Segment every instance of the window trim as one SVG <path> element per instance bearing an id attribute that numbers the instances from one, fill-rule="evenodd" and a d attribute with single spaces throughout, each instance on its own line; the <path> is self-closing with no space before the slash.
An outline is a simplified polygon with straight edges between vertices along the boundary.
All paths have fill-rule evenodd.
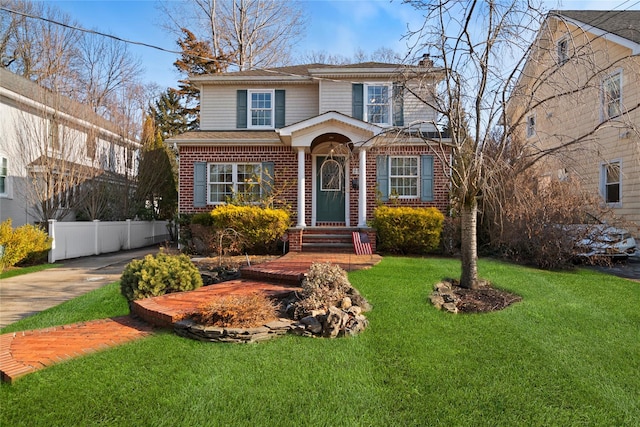
<path id="1" fill-rule="evenodd" d="M 388 157 L 388 169 L 389 173 L 388 177 L 388 193 L 390 197 L 406 200 L 411 200 L 420 199 L 421 195 L 421 190 L 420 186 L 421 182 L 421 159 L 420 155 L 405 155 L 391 156 Z M 408 159 L 416 159 L 416 170 L 417 172 L 415 176 L 411 175 L 392 175 L 392 163 L 393 159 L 399 159 L 397 158 Z M 394 192 L 392 182 L 393 178 L 408 178 L 416 180 L 416 195 L 400 195 Z"/>
<path id="2" fill-rule="evenodd" d="M 608 161 L 600 163 L 600 192 L 606 205 L 612 207 L 622 207 L 623 186 L 622 163 L 622 159 L 615 159 Z M 607 180 L 607 167 L 612 165 L 617 165 L 618 169 L 618 182 L 608 183 Z M 618 185 L 618 200 L 611 202 L 607 202 L 608 197 L 608 186 L 616 184 Z"/>
<path id="3" fill-rule="evenodd" d="M 601 109 L 602 121 L 614 119 L 622 115 L 623 111 L 623 73 L 622 69 L 617 69 L 617 70 L 605 76 L 601 82 Z M 618 84 L 619 93 L 617 99 L 618 113 L 614 115 L 609 115 L 609 106 L 613 104 L 609 100 L 606 84 L 610 81 L 614 81 L 614 77 Z"/>
<path id="4" fill-rule="evenodd" d="M 215 184 L 227 184 L 232 186 L 232 192 L 231 197 L 238 193 L 238 184 L 244 184 L 247 182 L 240 182 L 238 179 L 238 166 L 243 165 L 248 165 L 257 166 L 259 169 L 256 175 L 258 176 L 257 181 L 252 181 L 250 182 L 259 186 L 259 197 L 263 196 L 262 182 L 263 164 L 260 162 L 208 162 L 206 165 L 206 195 L 207 205 L 222 205 L 227 203 L 227 200 L 219 201 L 211 201 L 211 186 Z M 225 165 L 231 165 L 232 169 L 231 173 L 232 177 L 232 181 L 230 183 L 215 181 L 216 182 L 211 181 L 211 166 L 216 165 L 222 166 Z"/>
<path id="5" fill-rule="evenodd" d="M 380 126 L 384 127 L 388 127 L 393 126 L 393 103 L 394 95 L 393 84 L 380 82 L 372 82 L 368 83 L 363 83 L 363 121 Z M 369 102 L 368 91 L 370 87 L 379 87 L 387 87 L 387 100 L 386 104 L 388 108 L 387 122 L 381 123 L 377 123 L 370 121 L 369 116 L 369 105 L 385 105 L 383 104 L 372 104 Z"/>
<path id="6" fill-rule="evenodd" d="M 247 128 L 252 129 L 275 129 L 275 89 L 247 89 Z M 252 112 L 254 109 L 252 106 L 252 95 L 257 93 L 264 94 L 269 94 L 271 106 L 270 111 L 270 125 L 254 125 L 252 121 Z M 267 110 L 265 109 L 256 109 L 254 110 Z"/>

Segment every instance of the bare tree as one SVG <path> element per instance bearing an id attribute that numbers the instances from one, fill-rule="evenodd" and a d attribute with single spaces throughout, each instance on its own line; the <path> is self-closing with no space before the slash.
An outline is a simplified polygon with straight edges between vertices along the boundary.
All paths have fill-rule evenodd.
<path id="1" fill-rule="evenodd" d="M 325 51 L 309 51 L 301 56 L 300 62 L 309 64 L 314 63 L 332 65 L 342 65 L 369 62 L 377 62 L 395 64 L 401 64 L 404 58 L 401 55 L 389 48 L 383 47 L 379 47 L 369 55 L 361 48 L 356 49 L 352 57 L 347 57 L 340 54 L 330 54 Z"/>
<path id="2" fill-rule="evenodd" d="M 40 17 L 62 23 L 70 26 L 75 24 L 68 15 L 60 13 L 58 9 L 47 6 L 43 3 L 20 0 L 0 0 L 0 6 L 6 10 L 0 11 L 0 54 L 2 58 L 0 66 L 58 92 L 70 95 L 76 76 L 73 66 L 78 54 L 76 47 L 82 37 L 79 33 L 67 27 L 44 20 L 35 19 L 30 17 Z M 13 13 L 8 10 L 18 12 Z"/>
<path id="3" fill-rule="evenodd" d="M 633 125 L 621 119 L 598 121 L 594 127 L 572 134 L 563 131 L 551 148 L 542 149 L 535 139 L 520 145 L 523 130 L 527 125 L 528 114 L 535 109 L 542 111 L 556 104 L 560 98 L 591 96 L 607 71 L 594 59 L 606 51 L 594 52 L 591 43 L 575 51 L 573 60 L 589 66 L 562 69 L 555 59 L 549 60 L 548 55 L 557 47 L 538 39 L 532 44 L 544 18 L 541 7 L 530 1 L 504 0 L 447 1 L 443 0 L 405 0 L 425 16 L 424 26 L 406 35 L 414 41 L 412 55 L 430 53 L 431 57 L 423 57 L 424 62 L 436 61 L 442 65 L 443 82 L 433 89 L 431 97 L 422 99 L 438 112 L 442 123 L 433 123 L 446 129 L 451 139 L 452 158 L 451 165 L 452 200 L 460 213 L 462 227 L 461 250 L 462 262 L 461 285 L 470 288 L 478 286 L 477 255 L 477 217 L 479 202 L 490 200 L 500 187 L 505 176 L 517 173 L 513 165 L 523 170 L 549 155 L 568 150 L 594 138 L 601 127 Z M 635 110 L 638 106 L 627 106 L 627 112 Z M 438 139 L 426 138 L 431 143 L 438 143 Z M 541 45 L 547 52 L 539 52 Z"/>
<path id="4" fill-rule="evenodd" d="M 77 95 L 76 99 L 92 107 L 94 111 L 108 117 L 110 112 L 120 104 L 121 94 L 126 91 L 137 91 L 140 84 L 138 76 L 142 73 L 142 67 L 139 59 L 132 56 L 126 44 L 116 40 L 88 35 L 84 35 L 77 46 L 78 56 L 74 66 L 78 80 L 76 86 Z"/>
<path id="5" fill-rule="evenodd" d="M 462 230 L 461 243 L 462 269 L 460 283 L 463 287 L 473 288 L 479 285 L 477 266 L 477 217 L 479 200 L 495 185 L 490 164 L 495 164 L 498 160 L 489 160 L 486 155 L 493 129 L 503 122 L 503 108 L 515 79 L 515 70 L 510 74 L 504 72 L 506 54 L 510 58 L 512 52 L 519 52 L 520 62 L 539 21 L 540 13 L 530 2 L 517 0 L 505 1 L 426 1 L 406 1 L 425 16 L 424 25 L 406 36 L 415 41 L 412 50 L 413 56 L 419 56 L 426 52 L 432 56 L 423 58 L 423 65 L 429 66 L 434 59 L 440 63 L 443 79 L 441 84 L 430 89 L 431 96 L 425 97 L 417 92 L 413 93 L 432 107 L 438 114 L 440 122 L 432 123 L 441 129 L 445 127 L 450 138 L 451 156 L 451 198 L 460 213 Z M 431 143 L 438 144 L 440 138 L 425 138 Z M 517 67 L 518 61 L 517 56 L 512 59 Z"/>
<path id="6" fill-rule="evenodd" d="M 300 5 L 294 2 L 263 0 L 195 0 L 186 2 L 166 2 L 162 4 L 161 9 L 168 19 L 165 26 L 176 34 L 178 38 L 182 37 L 182 29 L 186 28 L 193 32 L 199 40 L 207 41 L 211 46 L 213 57 L 231 56 L 233 64 L 240 70 L 252 68 L 262 68 L 288 64 L 290 60 L 291 50 L 300 38 L 305 23 L 305 19 Z"/>

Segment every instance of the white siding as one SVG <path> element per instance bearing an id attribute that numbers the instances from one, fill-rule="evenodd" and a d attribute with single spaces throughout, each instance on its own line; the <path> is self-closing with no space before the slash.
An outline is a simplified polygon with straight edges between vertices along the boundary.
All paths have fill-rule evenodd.
<path id="1" fill-rule="evenodd" d="M 202 130 L 236 130 L 236 107 L 238 90 L 255 89 L 264 89 L 285 90 L 285 124 L 289 125 L 318 115 L 318 96 L 317 85 L 313 84 L 278 86 L 257 85 L 247 86 L 248 85 L 238 86 L 204 85 L 201 102 L 201 122 L 200 126 Z"/>
<path id="2" fill-rule="evenodd" d="M 350 116 L 352 115 L 352 86 L 351 82 L 325 80 L 320 81 L 320 115 L 329 111 L 335 111 Z"/>

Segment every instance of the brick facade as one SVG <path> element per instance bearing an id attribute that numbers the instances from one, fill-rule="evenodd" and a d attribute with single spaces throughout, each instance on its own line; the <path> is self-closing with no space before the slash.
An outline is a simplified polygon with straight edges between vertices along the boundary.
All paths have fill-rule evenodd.
<path id="1" fill-rule="evenodd" d="M 293 224 L 297 224 L 297 153 L 289 146 L 233 146 L 179 145 L 179 213 L 188 213 L 207 212 L 214 208 L 214 204 L 203 207 L 194 207 L 193 199 L 194 171 L 194 162 L 258 163 L 267 161 L 274 162 L 274 188 L 279 191 L 291 210 Z M 419 198 L 390 200 L 387 204 L 416 207 L 436 207 L 446 214 L 449 203 L 449 180 L 443 169 L 442 150 L 438 149 L 438 156 L 428 144 L 422 145 L 405 145 L 373 147 L 367 151 L 366 162 L 367 218 L 371 218 L 373 210 L 379 203 L 376 193 L 376 155 L 414 155 L 433 154 L 434 164 L 433 202 L 422 202 Z M 311 225 L 313 188 L 312 169 L 313 156 L 308 152 L 305 156 L 305 205 L 307 225 Z M 351 227 L 358 224 L 358 202 L 359 192 L 365 190 L 352 188 L 349 194 L 349 210 Z M 357 176 L 352 175 L 352 169 L 359 166 L 357 153 L 350 159 L 350 167 L 345 178 L 348 186 Z M 292 247 L 298 243 L 289 241 Z M 294 236 L 290 234 L 290 239 L 295 240 Z"/>

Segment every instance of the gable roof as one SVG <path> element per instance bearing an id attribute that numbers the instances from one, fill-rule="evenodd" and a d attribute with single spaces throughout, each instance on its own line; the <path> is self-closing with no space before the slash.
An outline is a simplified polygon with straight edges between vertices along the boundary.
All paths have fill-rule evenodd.
<path id="1" fill-rule="evenodd" d="M 15 102 L 38 110 L 47 109 L 65 114 L 74 120 L 88 123 L 104 131 L 111 132 L 112 136 L 119 138 L 121 130 L 115 123 L 108 120 L 96 113 L 90 106 L 78 102 L 60 94 L 43 87 L 36 83 L 22 76 L 16 74 L 4 68 L 0 67 L 0 94 L 4 97 L 11 99 Z M 138 145 L 138 141 L 131 139 L 127 139 L 126 143 Z"/>
<path id="2" fill-rule="evenodd" d="M 582 23 L 585 31 L 591 31 L 590 28 L 597 29 L 603 32 L 618 36 L 633 42 L 640 44 L 640 11 L 631 11 L 627 10 L 615 11 L 589 10 L 555 10 L 550 12 L 551 16 L 555 15 Z"/>

